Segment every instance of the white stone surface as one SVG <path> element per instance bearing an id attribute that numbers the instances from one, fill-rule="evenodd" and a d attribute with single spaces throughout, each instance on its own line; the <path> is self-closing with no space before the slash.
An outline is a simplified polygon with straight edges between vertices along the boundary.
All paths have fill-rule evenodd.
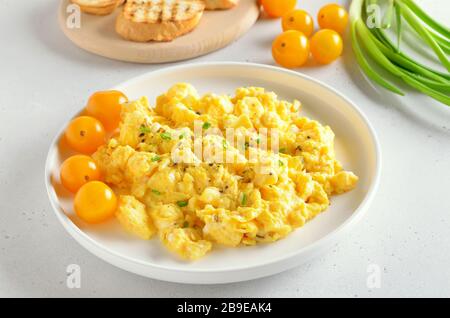
<path id="1" fill-rule="evenodd" d="M 355 101 L 370 119 L 379 135 L 384 158 L 381 186 L 367 216 L 359 226 L 331 251 L 303 266 L 275 276 L 248 282 L 217 286 L 180 285 L 146 279 L 120 270 L 96 258 L 75 242 L 62 228 L 51 210 L 44 187 L 44 161 L 51 139 L 63 123 L 80 108 L 92 91 L 108 88 L 129 78 L 167 65 L 137 65 L 108 60 L 82 51 L 69 42 L 58 28 L 56 20 L 57 0 L 22 1 L 0 0 L 0 89 L 0 296 L 48 296 L 79 297 L 84 296 L 191 297 L 300 297 L 323 296 L 366 297 L 377 296 L 450 296 L 450 109 L 414 92 L 408 91 L 408 97 L 398 97 L 374 87 L 363 77 L 357 67 L 347 39 L 344 57 L 333 64 L 323 67 L 305 67 L 298 70 L 333 86 Z M 260 20 L 248 34 L 227 48 L 192 61 L 245 61 L 273 64 L 270 52 L 271 42 L 279 30 L 279 20 Z M 441 20 L 449 22 L 450 6 L 447 0 L 422 0 L 428 11 Z M 82 283 L 80 289 L 67 289 L 66 284 L 66 267 L 73 263 L 82 266 Z M 366 284 L 369 264 L 377 264 L 381 270 L 381 288 L 369 289 Z M 299 5 L 314 14 L 327 0 L 300 0 Z"/>

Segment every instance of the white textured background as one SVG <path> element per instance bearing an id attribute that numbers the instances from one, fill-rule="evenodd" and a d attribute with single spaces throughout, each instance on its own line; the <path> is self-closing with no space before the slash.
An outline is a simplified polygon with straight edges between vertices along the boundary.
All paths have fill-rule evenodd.
<path id="1" fill-rule="evenodd" d="M 30 1 L 0 0 L 0 136 L 0 296 L 58 296 L 69 297 L 90 296 L 187 297 L 192 296 L 241 297 L 342 296 L 346 297 L 385 296 L 450 296 L 450 109 L 414 92 L 403 98 L 375 88 L 360 74 L 348 44 L 343 58 L 331 65 L 323 67 L 307 67 L 299 70 L 336 88 L 355 101 L 371 120 L 379 136 L 383 153 L 383 171 L 380 189 L 366 218 L 342 241 L 331 251 L 303 266 L 275 276 L 248 282 L 217 286 L 180 285 L 147 279 L 120 270 L 96 258 L 76 243 L 59 224 L 50 207 L 44 187 L 44 161 L 51 139 L 68 117 L 82 107 L 87 97 L 95 90 L 105 89 L 130 78 L 167 65 L 138 65 L 112 61 L 86 53 L 70 43 L 58 28 L 56 18 L 58 0 L 40 0 Z M 260 20 L 250 32 L 227 48 L 193 61 L 246 61 L 273 64 L 269 48 L 279 29 L 279 20 Z M 427 10 L 442 21 L 448 22 L 450 7 L 448 0 L 420 0 Z M 66 266 L 73 262 L 82 267 L 82 288 L 74 291 L 66 287 Z M 381 289 L 368 289 L 366 285 L 368 264 L 379 264 L 381 271 Z M 299 5 L 314 14 L 328 0 L 299 0 Z"/>

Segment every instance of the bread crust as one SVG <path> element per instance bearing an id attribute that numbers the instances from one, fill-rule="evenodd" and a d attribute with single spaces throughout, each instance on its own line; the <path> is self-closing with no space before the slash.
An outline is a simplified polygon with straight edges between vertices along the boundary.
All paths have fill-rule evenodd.
<path id="1" fill-rule="evenodd" d="M 108 15 L 115 11 L 114 10 L 125 2 L 125 0 L 106 0 L 94 2 L 93 1 L 91 5 L 89 1 L 81 0 L 71 0 L 72 3 L 77 4 L 80 8 L 82 12 L 89 14 L 102 16 L 103 15 Z"/>
<path id="2" fill-rule="evenodd" d="M 205 4 L 205 9 L 208 10 L 223 10 L 230 9 L 237 5 L 239 1 L 240 0 L 203 0 Z"/>

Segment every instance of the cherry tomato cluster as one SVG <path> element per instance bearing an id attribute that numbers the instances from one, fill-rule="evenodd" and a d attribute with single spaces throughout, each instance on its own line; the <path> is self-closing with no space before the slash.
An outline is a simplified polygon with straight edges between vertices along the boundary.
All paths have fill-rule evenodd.
<path id="1" fill-rule="evenodd" d="M 320 30 L 313 34 L 314 30 L 314 21 L 310 14 L 303 10 L 299 9 L 295 9 L 297 0 L 260 0 L 260 3 L 267 14 L 271 17 L 282 18 L 281 22 L 283 31 L 273 42 L 272 47 L 272 54 L 276 62 L 283 67 L 292 68 L 300 67 L 306 63 L 310 55 L 318 64 L 328 64 L 334 61 L 342 54 L 343 48 L 343 44 L 342 35 L 345 31 L 348 21 L 348 13 L 343 7 L 337 4 L 328 4 L 321 8 L 317 16 L 317 18 Z"/>
<path id="2" fill-rule="evenodd" d="M 77 117 L 70 122 L 64 133 L 64 137 L 69 147 L 78 152 L 81 153 L 70 157 L 63 162 L 60 171 L 60 179 L 62 184 L 66 189 L 75 194 L 74 203 L 74 210 L 81 219 L 88 223 L 98 223 L 107 219 L 113 215 L 117 207 L 117 199 L 112 189 L 100 180 L 102 179 L 101 173 L 95 162 L 90 156 L 94 152 L 105 143 L 107 134 L 117 129 L 120 121 L 121 105 L 129 100 L 124 94 L 118 91 L 102 91 L 94 94 L 90 97 L 86 109 L 86 116 L 81 116 Z"/>

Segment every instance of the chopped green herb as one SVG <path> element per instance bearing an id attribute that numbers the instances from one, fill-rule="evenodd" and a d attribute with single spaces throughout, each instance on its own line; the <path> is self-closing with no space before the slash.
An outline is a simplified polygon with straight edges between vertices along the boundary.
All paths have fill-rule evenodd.
<path id="1" fill-rule="evenodd" d="M 223 146 L 223 149 L 227 149 L 228 147 L 227 139 L 226 141 L 225 138 L 222 142 Z"/>
<path id="2" fill-rule="evenodd" d="M 283 161 L 279 160 L 279 166 L 284 166 L 284 165 Z"/>
<path id="3" fill-rule="evenodd" d="M 279 151 L 281 153 L 286 153 L 287 149 L 285 148 L 280 148 Z"/>
<path id="4" fill-rule="evenodd" d="M 261 141 L 262 140 L 258 137 L 256 140 L 257 144 L 259 145 Z"/>
<path id="5" fill-rule="evenodd" d="M 145 126 L 141 126 L 139 129 L 139 132 L 142 134 L 146 134 L 151 132 L 151 129 L 150 128 Z"/>
<path id="6" fill-rule="evenodd" d="M 189 222 L 185 221 L 183 224 L 183 228 L 188 228 L 189 226 Z"/>
<path id="7" fill-rule="evenodd" d="M 155 189 L 150 190 L 153 191 L 151 192 L 157 195 L 161 195 L 161 192 Z"/>
<path id="8" fill-rule="evenodd" d="M 184 138 L 185 136 L 184 132 L 183 135 L 182 133 L 179 137 L 180 140 Z"/>
<path id="9" fill-rule="evenodd" d="M 164 132 L 160 134 L 160 137 L 164 140 L 171 140 L 171 136 L 170 133 Z"/>
<path id="10" fill-rule="evenodd" d="M 245 206 L 247 202 L 247 195 L 244 193 L 242 193 L 241 203 L 243 207 L 244 206 Z"/>
<path id="11" fill-rule="evenodd" d="M 177 204 L 179 207 L 186 207 L 188 205 L 188 201 L 178 201 Z"/>
<path id="12" fill-rule="evenodd" d="M 157 155 L 155 156 L 151 159 L 152 162 L 156 162 L 161 160 L 161 157 Z"/>
<path id="13" fill-rule="evenodd" d="M 202 127 L 205 131 L 206 130 L 211 127 L 211 124 L 209 122 L 205 122 Z"/>

